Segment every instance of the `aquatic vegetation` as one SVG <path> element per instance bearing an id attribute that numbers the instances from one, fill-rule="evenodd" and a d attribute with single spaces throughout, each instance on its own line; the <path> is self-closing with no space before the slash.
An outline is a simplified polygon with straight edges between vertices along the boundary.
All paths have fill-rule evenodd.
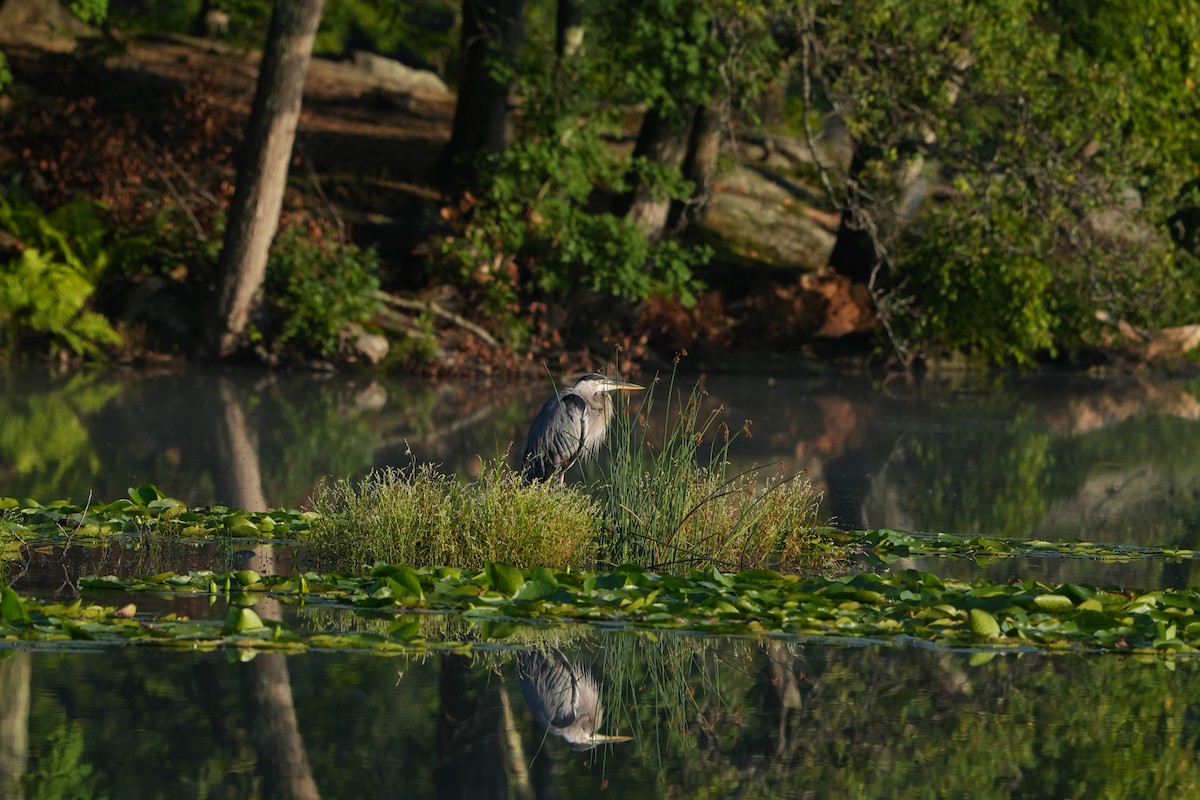
<path id="1" fill-rule="evenodd" d="M 265 576 L 252 571 L 167 573 L 141 578 L 89 577 L 78 583 L 91 597 L 106 590 L 228 597 L 234 605 L 225 621 L 183 621 L 172 616 L 130 624 L 118 608 L 45 602 L 21 597 L 7 586 L 0 595 L 0 642 L 113 638 L 147 644 L 289 648 L 365 646 L 385 650 L 434 646 L 413 613 L 456 613 L 495 639 L 528 623 L 580 623 L 632 629 L 679 630 L 710 635 L 758 635 L 843 643 L 917 643 L 989 653 L 1019 650 L 1129 653 L 1154 657 L 1200 654 L 1200 590 L 1129 591 L 1074 584 L 1010 583 L 948 581 L 914 570 L 888 575 L 861 574 L 840 579 L 798 578 L 763 570 L 723 573 L 715 569 L 693 571 L 689 576 L 663 575 L 629 566 L 607 573 L 556 572 L 539 567 L 525 571 L 495 561 L 475 575 L 451 568 L 418 569 L 380 563 L 366 575 L 317 574 Z M 384 634 L 304 634 L 280 623 L 263 620 L 247 606 L 265 595 L 284 602 L 352 608 L 373 614 L 399 614 Z"/>
<path id="2" fill-rule="evenodd" d="M 617 415 L 605 480 L 596 492 L 604 506 L 605 519 L 611 530 L 602 547 L 603 563 L 614 565 L 633 562 L 666 571 L 714 565 L 724 569 L 771 568 L 810 572 L 830 568 L 842 555 L 817 533 L 819 495 L 807 481 L 754 469 L 730 476 L 727 450 L 734 436 L 720 420 L 720 408 L 706 414 L 702 409 L 703 392 L 695 387 L 686 399 L 676 393 L 673 377 L 666 387 L 668 398 L 660 443 L 648 420 L 654 410 L 656 389 L 652 385 L 636 414 Z"/>
<path id="3" fill-rule="evenodd" d="M 281 509 L 264 512 L 249 512 L 224 506 L 190 507 L 180 501 L 166 496 L 152 484 L 129 489 L 129 498 L 106 503 L 95 501 L 80 504 L 64 500 L 44 503 L 28 498 L 0 497 L 0 541 L 22 541 L 35 545 L 58 544 L 96 546 L 116 540 L 128 540 L 156 534 L 186 537 L 217 537 L 269 542 L 284 539 L 293 540 L 309 528 L 316 515 L 311 511 Z"/>
<path id="4" fill-rule="evenodd" d="M 1052 541 L 944 533 L 918 533 L 885 529 L 861 531 L 838 531 L 826 529 L 826 533 L 834 540 L 862 550 L 886 564 L 902 557 L 919 555 L 956 556 L 975 559 L 995 557 L 1051 556 L 1093 559 L 1103 561 L 1128 561 L 1140 559 L 1167 559 L 1176 561 L 1195 558 L 1195 551 L 1188 548 L 1097 543 L 1086 541 Z"/>
<path id="5" fill-rule="evenodd" d="M 600 509 L 588 495 L 571 487 L 527 483 L 500 460 L 487 464 L 478 482 L 464 483 L 430 465 L 375 471 L 358 483 L 342 480 L 320 486 L 312 499 L 315 516 L 303 540 L 322 564 L 356 567 L 378 561 L 424 564 L 480 565 L 487 561 L 500 560 L 525 566 L 546 565 L 559 568 L 591 566 L 595 561 L 595 542 L 600 532 Z"/>

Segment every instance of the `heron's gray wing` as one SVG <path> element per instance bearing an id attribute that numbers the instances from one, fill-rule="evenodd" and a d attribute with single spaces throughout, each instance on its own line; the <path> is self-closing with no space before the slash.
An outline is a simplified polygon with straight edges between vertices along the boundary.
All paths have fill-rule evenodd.
<path id="1" fill-rule="evenodd" d="M 574 667 L 556 647 L 546 652 L 532 651 L 519 655 L 519 674 L 522 693 L 537 722 L 545 728 L 567 728 L 576 720 L 578 713 L 578 696 L 579 678 Z"/>
<path id="2" fill-rule="evenodd" d="M 564 390 L 544 404 L 532 423 L 528 434 L 522 463 L 526 477 L 535 480 L 546 480 L 556 469 L 569 467 L 583 452 L 587 427 L 588 407 L 583 398 L 571 390 Z"/>

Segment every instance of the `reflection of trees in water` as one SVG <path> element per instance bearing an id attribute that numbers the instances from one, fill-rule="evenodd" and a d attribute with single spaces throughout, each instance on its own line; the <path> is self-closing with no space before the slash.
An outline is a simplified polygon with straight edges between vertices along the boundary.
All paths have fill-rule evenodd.
<path id="1" fill-rule="evenodd" d="M 520 699 L 514 650 L 482 650 L 471 658 L 444 654 L 413 660 L 344 653 L 257 657 L 249 663 L 230 662 L 226 654 L 157 653 L 139 649 L 58 654 L 24 653 L 0 662 L 0 724 L 27 716 L 26 797 L 33 774 L 49 775 L 54 764 L 73 766 L 72 778 L 87 780 L 87 796 L 253 796 L 265 789 L 264 758 L 253 737 L 256 727 L 284 721 L 282 742 L 302 735 L 314 782 L 327 797 L 441 796 L 594 796 L 603 786 L 614 797 L 674 796 L 953 797 L 1189 796 L 1200 775 L 1193 753 L 1200 742 L 1198 663 L 1181 658 L 1172 668 L 1109 656 L 1010 654 L 994 656 L 901 646 L 832 646 L 781 640 L 696 638 L 664 633 L 598 632 L 561 644 L 573 662 L 592 668 L 610 719 L 605 728 L 637 736 L 634 742 L 577 753 L 540 730 Z M 292 691 L 270 712 L 271 700 L 248 695 L 243 680 L 273 693 L 283 685 L 283 667 Z M 21 710 L 21 685 L 26 687 L 28 714 Z"/>
<path id="2" fill-rule="evenodd" d="M 530 798 L 534 796 L 522 740 L 516 728 L 508 696 L 498 675 L 473 667 L 470 658 L 445 653 L 440 659 L 440 707 L 437 722 L 437 759 L 434 776 L 439 798 Z"/>
<path id="3" fill-rule="evenodd" d="M 30 690 L 31 662 L 29 653 L 15 652 L 0 660 L 0 797 L 9 800 L 20 800 L 25 796 L 22 783 L 27 769 L 29 748 L 28 729 L 31 694 Z"/>
<path id="4" fill-rule="evenodd" d="M 257 755 L 257 771 L 261 781 L 262 795 L 267 800 L 316 800 L 320 795 L 313 777 L 305 744 L 300 732 L 285 655 L 276 653 L 260 653 L 242 666 L 241 673 L 250 737 Z"/>
<path id="5" fill-rule="evenodd" d="M 776 642 L 693 640 L 685 646 L 667 644 L 660 649 L 664 663 L 653 665 L 656 642 L 641 647 L 646 660 L 624 667 L 639 695 L 621 695 L 631 718 L 642 721 L 637 742 L 651 775 L 625 760 L 611 771 L 614 792 L 655 783 L 675 795 L 857 797 L 1163 796 L 1188 790 L 1200 777 L 1200 764 L 1170 754 L 1193 751 L 1200 742 L 1200 723 L 1187 708 L 1200 699 L 1200 687 L 1189 673 L 1200 666 L 1183 661 L 1178 672 L 1112 657 L 967 654 L 908 647 L 843 647 Z M 666 692 L 652 676 L 665 670 L 677 671 Z M 601 648 L 612 649 L 615 637 L 605 636 Z M 1170 761 L 1162 772 L 1144 767 Z"/>
<path id="6" fill-rule="evenodd" d="M 45 500 L 60 496 L 64 486 L 88 487 L 101 470 L 102 459 L 86 428 L 86 421 L 120 393 L 120 383 L 92 372 L 77 372 L 65 378 L 34 377 L 0 370 L 0 477 L 6 494 L 17 494 Z M 85 490 L 78 498 L 81 502 L 88 496 Z"/>
<path id="7" fill-rule="evenodd" d="M 917 415 L 881 414 L 879 418 L 893 421 L 868 436 L 870 455 L 848 472 L 872 476 L 870 489 L 861 496 L 861 526 L 1052 538 L 1087 538 L 1100 541 L 1191 546 L 1190 535 L 1181 540 L 1177 519 L 1200 520 L 1200 464 L 1192 456 L 1200 439 L 1200 426 L 1195 419 L 1197 403 L 1186 387 L 1089 387 L 1045 395 L 1016 395 L 1009 383 L 989 394 L 950 398 L 938 409 L 925 402 Z"/>

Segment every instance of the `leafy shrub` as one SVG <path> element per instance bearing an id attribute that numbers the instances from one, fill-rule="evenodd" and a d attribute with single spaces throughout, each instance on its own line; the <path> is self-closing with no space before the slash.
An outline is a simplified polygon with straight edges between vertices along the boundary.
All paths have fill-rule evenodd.
<path id="1" fill-rule="evenodd" d="M 21 337 L 30 335 L 49 338 L 52 352 L 65 346 L 76 355 L 102 356 L 102 345 L 119 345 L 122 339 L 102 315 L 86 308 L 113 257 L 105 242 L 106 230 L 97 213 L 101 206 L 84 200 L 70 201 L 47 215 L 31 202 L 21 198 L 10 200 L 0 194 L 0 226 L 15 234 L 22 247 L 20 254 L 0 266 L 0 346 L 10 351 Z"/>
<path id="2" fill-rule="evenodd" d="M 893 329 L 929 351 L 943 350 L 961 353 L 981 362 L 1030 366 L 1039 358 L 1100 344 L 1098 313 L 1154 328 L 1194 314 L 1195 303 L 1185 301 L 1194 288 L 1185 253 L 1173 252 L 1170 241 L 1138 209 L 1126 207 L 1097 188 L 1074 185 L 1064 190 L 1057 180 L 1035 175 L 1032 181 L 983 178 L 986 188 L 980 192 L 960 178 L 954 201 L 931 205 L 901 237 L 895 264 L 902 294 L 912 296 L 911 314 L 896 317 Z"/>
<path id="3" fill-rule="evenodd" d="M 709 257 L 706 249 L 688 249 L 672 241 L 650 241 L 630 219 L 588 207 L 595 193 L 623 191 L 629 164 L 602 140 L 607 127 L 597 124 L 573 130 L 532 131 L 503 153 L 491 156 L 482 167 L 478 199 L 469 194 L 458 207 L 445 212 L 456 232 L 437 243 L 435 267 L 477 296 L 485 314 L 511 322 L 531 293 L 565 296 L 577 292 L 590 292 L 636 302 L 657 293 L 694 303 L 698 283 L 691 270 Z M 673 196 L 686 196 L 688 185 L 677 176 L 663 189 Z M 519 343 L 520 328 L 510 328 L 514 345 Z"/>
<path id="4" fill-rule="evenodd" d="M 272 246 L 264 284 L 264 302 L 268 328 L 263 332 L 277 351 L 288 350 L 324 357 L 336 356 L 341 347 L 343 332 L 348 325 L 368 321 L 378 307 L 378 258 L 375 251 L 331 239 L 328 232 L 313 220 L 305 224 L 293 224 L 281 230 Z"/>

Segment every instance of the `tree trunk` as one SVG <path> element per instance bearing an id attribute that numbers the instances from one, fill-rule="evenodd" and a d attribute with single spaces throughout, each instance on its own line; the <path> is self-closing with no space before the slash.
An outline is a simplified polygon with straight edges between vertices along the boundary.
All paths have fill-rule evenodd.
<path id="1" fill-rule="evenodd" d="M 681 168 L 687 151 L 689 126 L 687 121 L 668 119 L 652 108 L 645 115 L 635 147 L 634 158 L 641 157 L 658 164 L 677 169 Z M 635 186 L 625 217 L 634 222 L 647 237 L 653 240 L 661 238 L 665 230 L 671 205 L 670 199 L 655 186 L 639 180 Z"/>
<path id="2" fill-rule="evenodd" d="M 728 97 L 719 96 L 696 108 L 688 137 L 687 149 L 682 168 L 682 175 L 693 183 L 693 191 L 689 202 L 673 204 L 669 226 L 673 230 L 681 230 L 693 221 L 700 218 L 711 195 L 719 158 L 721 135 L 727 120 L 729 111 Z"/>
<path id="3" fill-rule="evenodd" d="M 468 156 L 482 152 L 501 152 L 505 146 L 510 86 L 493 77 L 492 64 L 497 59 L 508 61 L 512 59 L 520 45 L 523 33 L 523 0 L 464 0 L 461 36 L 462 67 L 451 137 L 440 158 L 439 170 L 444 177 L 469 179 L 473 171 Z"/>
<path id="4" fill-rule="evenodd" d="M 253 106 L 240 159 L 237 184 L 231 208 L 218 270 L 222 281 L 216 315 L 210 328 L 210 341 L 219 357 L 231 355 L 238 347 L 265 275 L 269 249 L 277 229 L 290 159 L 301 108 L 304 81 L 325 0 L 276 0 L 264 50 Z"/>
<path id="5" fill-rule="evenodd" d="M 857 178 L 864 171 L 867 158 L 861 145 L 856 145 L 847 177 L 847 202 L 841 216 L 834 246 L 828 261 L 829 267 L 856 283 L 869 284 L 873 273 L 883 262 L 883 255 L 880 251 L 879 233 L 865 208 L 868 203 L 857 190 Z"/>
<path id="6" fill-rule="evenodd" d="M 582 50 L 585 30 L 583 19 L 582 0 L 558 0 L 556 14 L 556 57 L 560 62 L 574 58 L 580 54 Z"/>

